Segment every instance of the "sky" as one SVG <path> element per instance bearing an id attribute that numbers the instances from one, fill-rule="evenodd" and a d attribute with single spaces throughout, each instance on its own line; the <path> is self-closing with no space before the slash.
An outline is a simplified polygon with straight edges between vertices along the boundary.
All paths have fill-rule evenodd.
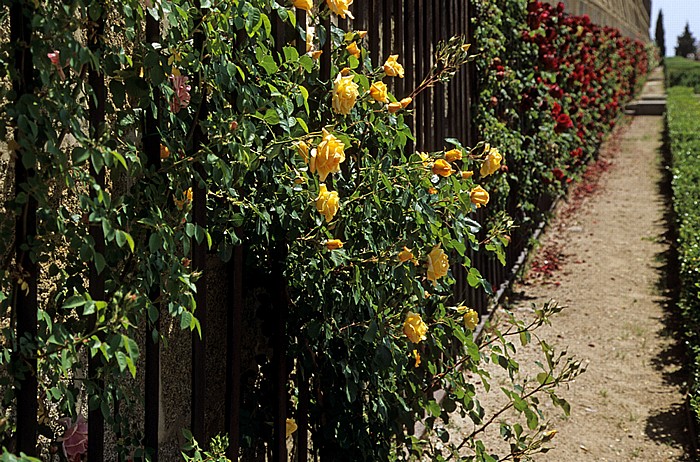
<path id="1" fill-rule="evenodd" d="M 690 31 L 696 40 L 700 39 L 700 0 L 652 0 L 652 10 L 650 36 L 653 41 L 655 34 L 656 22 L 658 18 L 659 10 L 663 10 L 663 22 L 665 33 L 666 55 L 672 57 L 675 53 L 675 48 L 677 44 L 677 38 L 683 31 L 687 21 L 689 24 Z"/>

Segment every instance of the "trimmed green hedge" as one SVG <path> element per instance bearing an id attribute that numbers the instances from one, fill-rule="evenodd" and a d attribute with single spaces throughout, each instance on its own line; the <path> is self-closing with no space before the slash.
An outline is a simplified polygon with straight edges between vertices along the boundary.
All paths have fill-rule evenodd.
<path id="1" fill-rule="evenodd" d="M 700 422 L 700 206 L 700 100 L 689 87 L 669 88 L 667 107 L 667 125 L 669 134 L 673 171 L 673 182 L 674 208 L 678 222 L 678 250 L 681 284 L 680 305 L 683 314 L 692 370 L 691 401 L 697 421 Z"/>
<path id="2" fill-rule="evenodd" d="M 669 87 L 681 86 L 694 88 L 695 93 L 700 93 L 700 62 L 681 57 L 665 58 L 666 74 L 666 81 Z"/>

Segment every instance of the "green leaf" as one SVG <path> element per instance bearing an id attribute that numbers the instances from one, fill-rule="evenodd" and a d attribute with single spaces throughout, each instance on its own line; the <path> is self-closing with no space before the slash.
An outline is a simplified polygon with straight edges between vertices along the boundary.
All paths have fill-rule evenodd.
<path id="1" fill-rule="evenodd" d="M 67 309 L 71 309 L 76 308 L 82 306 L 86 303 L 86 301 L 84 297 L 79 295 L 75 295 L 70 297 L 64 302 L 62 308 Z"/>

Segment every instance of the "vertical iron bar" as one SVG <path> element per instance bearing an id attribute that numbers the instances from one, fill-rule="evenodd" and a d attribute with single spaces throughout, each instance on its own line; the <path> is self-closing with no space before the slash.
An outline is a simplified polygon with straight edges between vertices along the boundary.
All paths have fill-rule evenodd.
<path id="1" fill-rule="evenodd" d="M 394 53 L 399 54 L 401 60 L 406 66 L 406 70 L 405 74 L 412 74 L 412 68 L 407 66 L 406 58 L 406 54 L 404 51 L 404 17 L 405 10 L 403 9 L 404 5 L 404 1 L 400 0 L 393 0 L 393 22 L 394 26 L 393 45 L 392 49 Z M 403 79 L 398 79 L 395 83 L 395 90 L 397 99 L 401 99 L 407 96 L 410 90 L 406 91 L 405 83 L 405 78 Z"/>
<path id="2" fill-rule="evenodd" d="M 23 338 L 33 341 L 37 334 L 37 266 L 24 246 L 30 246 L 37 231 L 36 219 L 37 201 L 28 188 L 23 192 L 28 182 L 35 178 L 35 165 L 25 165 L 22 144 L 23 133 L 15 124 L 14 137 L 19 147 L 16 151 L 15 168 L 15 196 L 26 191 L 28 198 L 21 214 L 17 216 L 15 228 L 15 261 L 22 275 L 22 280 L 27 284 L 26 293 L 19 280 L 14 283 L 13 288 L 12 313 L 16 318 L 17 345 Z M 37 418 L 38 406 L 37 395 L 38 387 L 36 354 L 22 355 L 18 347 L 14 361 L 22 363 L 29 369 L 23 379 L 17 381 L 17 404 L 16 439 L 17 451 L 32 456 L 37 456 Z M 13 0 L 10 10 L 10 38 L 14 48 L 14 64 L 15 72 L 13 86 L 17 105 L 22 104 L 23 96 L 32 94 L 34 89 L 33 71 L 31 47 L 31 13 L 29 3 L 21 0 Z"/>
<path id="3" fill-rule="evenodd" d="M 379 0 L 370 0 L 371 3 L 368 9 L 371 13 L 369 15 L 369 32 L 370 52 L 373 66 L 377 66 L 384 62 L 387 56 L 379 56 L 380 51 L 379 46 L 381 32 L 379 26 L 379 14 L 377 14 Z"/>
<path id="4" fill-rule="evenodd" d="M 239 244 L 234 250 L 232 264 L 233 268 L 232 277 L 233 295 L 230 299 L 231 304 L 228 311 L 227 354 L 226 387 L 227 392 L 225 406 L 225 424 L 228 431 L 229 439 L 228 458 L 234 462 L 238 460 L 240 445 L 240 408 L 241 386 L 241 339 L 242 331 L 241 327 L 243 304 L 243 247 Z"/>
<path id="5" fill-rule="evenodd" d="M 331 59 L 331 44 L 332 40 L 331 35 L 331 23 L 330 16 L 329 16 L 321 20 L 321 25 L 326 31 L 326 39 L 322 47 L 322 53 L 320 59 L 320 78 L 322 82 L 326 82 L 330 81 Z"/>
<path id="6" fill-rule="evenodd" d="M 154 303 L 160 296 L 157 286 L 150 289 L 149 297 L 158 313 L 155 322 L 147 321 L 147 330 L 145 342 L 146 355 L 145 361 L 144 446 L 152 451 L 151 456 L 151 462 L 158 462 L 159 452 L 158 430 L 159 424 L 159 413 L 160 357 L 160 348 L 159 337 L 161 312 L 159 303 Z M 153 100 L 159 113 L 156 114 L 150 104 L 146 107 L 145 126 L 143 141 L 148 167 L 156 172 L 160 169 L 161 163 L 160 154 L 161 136 L 159 130 L 159 123 L 161 104 L 161 92 L 159 88 L 153 87 Z M 146 44 L 160 43 L 160 23 L 148 13 L 146 19 Z"/>
<path id="7" fill-rule="evenodd" d="M 88 103 L 90 132 L 94 140 L 98 142 L 104 130 L 105 115 L 106 92 L 104 75 L 101 68 L 102 62 L 102 40 L 104 33 L 104 11 L 95 22 L 91 22 L 88 31 L 88 46 L 92 54 L 96 56 L 97 67 L 89 69 L 88 82 L 93 94 Z M 101 462 L 104 458 L 104 418 L 100 405 L 96 409 L 88 410 L 88 459 L 92 462 Z M 93 300 L 103 300 L 105 296 L 105 273 L 99 274 L 94 264 L 90 268 L 90 277 L 89 282 L 90 294 Z M 88 359 L 88 376 L 94 381 L 98 392 L 103 392 L 104 382 L 99 376 L 100 356 L 96 355 Z M 104 255 L 105 247 L 103 230 L 100 223 L 92 223 L 90 229 L 90 234 L 93 238 L 95 243 L 95 252 Z M 91 163 L 90 169 L 91 174 L 101 189 L 105 188 L 105 181 L 104 168 L 97 172 Z M 96 197 L 98 192 L 93 189 L 90 197 Z M 95 323 L 97 319 L 94 314 L 91 322 Z"/>
<path id="8" fill-rule="evenodd" d="M 274 407 L 275 417 L 273 433 L 273 461 L 278 462 L 287 462 L 286 433 L 286 414 L 287 402 L 286 383 L 287 379 L 286 352 L 287 339 L 286 334 L 286 318 L 287 312 L 286 283 L 284 276 L 283 266 L 286 256 L 286 242 L 279 242 L 272 251 L 272 256 L 274 263 L 272 278 L 274 291 L 273 295 L 275 315 L 275 336 L 273 342 L 273 356 L 272 361 L 274 373 L 274 387 L 276 395 Z"/>
<path id="9" fill-rule="evenodd" d="M 193 436 L 199 441 L 205 441 L 206 355 L 207 317 L 207 294 L 206 277 L 207 243 L 203 238 L 200 242 L 195 241 L 192 250 L 192 261 L 193 271 L 200 272 L 201 276 L 196 283 L 195 303 L 196 307 L 196 316 L 200 324 L 201 336 L 192 331 L 192 355 L 191 424 Z M 207 175 L 201 160 L 195 164 L 196 177 L 193 183 L 193 224 L 206 229 L 207 223 L 206 205 L 207 199 L 206 181 Z M 197 153 L 206 143 L 206 135 L 199 121 L 207 118 L 207 93 L 202 70 L 195 77 L 195 87 L 200 89 L 201 103 L 194 120 L 193 153 Z M 201 64 L 206 65 L 205 34 L 202 23 L 194 33 L 194 49 L 200 53 Z M 201 0 L 195 0 L 194 5 L 199 12 L 199 17 L 204 19 L 206 8 L 201 7 Z"/>
<path id="10" fill-rule="evenodd" d="M 416 36 L 416 0 L 406 0 L 404 7 L 404 19 L 403 24 L 404 32 L 403 43 L 404 45 L 402 53 L 405 65 L 405 68 L 409 70 L 405 75 L 404 90 L 407 95 L 411 93 L 417 85 L 416 80 L 421 76 L 416 74 L 415 66 Z M 405 117 L 405 121 L 417 137 L 417 131 L 415 123 L 417 108 L 417 101 L 414 101 L 412 105 L 413 113 L 409 116 Z M 409 140 L 406 147 L 407 152 L 413 152 L 416 148 L 416 142 Z M 403 3 L 402 0 L 397 0 L 398 2 Z"/>

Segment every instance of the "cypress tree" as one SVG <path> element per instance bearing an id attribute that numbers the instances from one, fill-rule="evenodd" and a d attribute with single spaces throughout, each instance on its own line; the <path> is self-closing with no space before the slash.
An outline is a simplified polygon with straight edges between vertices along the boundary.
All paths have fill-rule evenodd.
<path id="1" fill-rule="evenodd" d="M 655 35 L 655 42 L 660 52 L 662 61 L 666 54 L 665 36 L 665 32 L 663 22 L 663 13 L 660 9 L 659 12 L 656 24 Z"/>
<path id="2" fill-rule="evenodd" d="M 695 39 L 689 29 L 689 25 L 687 22 L 684 31 L 678 38 L 678 44 L 675 49 L 675 55 L 685 57 L 689 55 L 694 54 L 696 51 Z"/>

